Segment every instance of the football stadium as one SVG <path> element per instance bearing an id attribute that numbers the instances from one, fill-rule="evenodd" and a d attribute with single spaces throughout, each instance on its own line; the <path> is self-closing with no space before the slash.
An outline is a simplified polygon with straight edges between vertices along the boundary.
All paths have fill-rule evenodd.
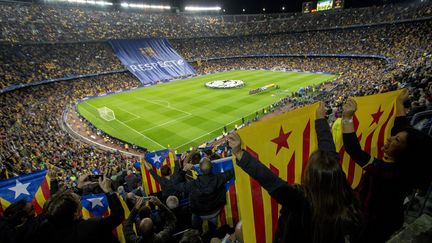
<path id="1" fill-rule="evenodd" d="M 55 242 L 179 242 L 183 243 L 356 242 L 432 242 L 432 169 L 430 150 L 432 146 L 432 0 L 295 0 L 291 1 L 217 0 L 0 0 L 0 243 Z"/>

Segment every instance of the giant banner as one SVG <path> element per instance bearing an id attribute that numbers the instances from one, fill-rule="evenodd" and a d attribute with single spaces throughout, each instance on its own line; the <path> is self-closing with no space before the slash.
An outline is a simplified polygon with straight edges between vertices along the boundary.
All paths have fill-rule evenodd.
<path id="1" fill-rule="evenodd" d="M 195 74 L 196 72 L 173 48 L 166 38 L 145 38 L 143 39 L 119 40 L 110 40 L 110 43 L 114 51 L 123 64 L 132 73 L 144 84 L 156 81 L 171 79 L 177 77 Z"/>

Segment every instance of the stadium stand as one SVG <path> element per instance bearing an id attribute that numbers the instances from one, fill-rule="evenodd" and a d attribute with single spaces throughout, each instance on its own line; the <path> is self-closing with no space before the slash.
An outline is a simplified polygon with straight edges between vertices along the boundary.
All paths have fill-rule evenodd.
<path id="1" fill-rule="evenodd" d="M 143 239 L 158 237 L 171 242 L 179 242 L 180 238 L 210 242 L 211 237 L 224 238 L 227 234 L 240 239 L 238 228 L 222 227 L 214 234 L 201 235 L 195 230 L 174 232 L 172 211 L 177 217 L 177 229 L 185 230 L 191 227 L 189 205 L 181 199 L 188 198 L 184 193 L 175 194 L 184 197 L 165 204 L 152 196 L 147 207 L 139 197 L 146 196 L 141 184 L 141 172 L 133 167 L 145 149 L 132 146 L 129 154 L 116 150 L 130 145 L 104 133 L 76 113 L 64 119 L 65 112 L 73 113 L 75 102 L 86 97 L 141 86 L 140 82 L 123 67 L 106 40 L 111 39 L 136 38 L 150 36 L 168 37 L 175 50 L 192 64 L 199 75 L 235 69 L 270 69 L 280 67 L 289 70 L 338 73 L 338 78 L 325 84 L 305 88 L 305 94 L 294 93 L 273 104 L 271 113 L 255 120 L 262 120 L 319 101 L 325 101 L 330 111 L 329 123 L 342 116 L 343 107 L 348 97 L 383 93 L 405 87 L 411 88 L 407 118 L 430 134 L 430 114 L 432 98 L 432 33 L 432 6 L 429 1 L 407 5 L 388 5 L 356 9 L 348 9 L 304 15 L 297 13 L 234 16 L 224 15 L 141 14 L 134 12 L 90 9 L 70 6 L 0 2 L 1 45 L 0 68 L 0 183 L 12 177 L 47 169 L 51 178 L 51 192 L 60 208 L 65 207 L 67 216 L 73 217 L 80 204 L 69 189 L 83 196 L 93 193 L 106 193 L 106 199 L 115 215 L 126 214 L 121 217 L 127 220 L 129 209 L 139 221 L 128 218 L 128 225 L 135 223 Z M 55 206 L 49 203 L 42 216 L 35 216 L 24 201 L 0 209 L 0 242 L 27 242 L 31 239 L 49 240 L 39 233 L 51 228 L 56 231 L 51 240 L 55 242 L 64 230 L 61 225 L 67 225 L 74 221 L 61 220 Z M 84 136 L 94 135 L 103 138 L 103 144 L 115 149 L 107 150 L 70 135 L 64 127 L 68 119 L 79 130 L 85 131 Z M 194 150 L 178 158 L 182 179 L 190 180 L 192 165 L 204 155 Z M 110 180 L 86 177 L 90 173 L 101 175 L 106 173 Z M 112 193 L 113 189 L 125 203 L 121 206 Z M 136 234 L 129 229 L 126 235 L 136 240 Z M 212 145 L 226 144 L 226 137 Z M 74 242 L 73 238 L 65 237 L 65 242 Z M 83 232 L 79 237 L 87 237 L 88 231 Z M 411 197 L 410 208 L 417 198 Z M 421 212 L 431 210 L 423 205 Z M 213 159 L 221 156 L 210 152 Z M 408 238 L 404 233 L 395 237 Z M 427 121 L 419 124 L 423 115 Z M 110 232 L 98 232 L 108 237 Z M 277 54 L 292 55 L 278 58 Z M 157 211 L 154 206 L 164 207 Z M 111 229 L 118 226 L 117 220 Z"/>

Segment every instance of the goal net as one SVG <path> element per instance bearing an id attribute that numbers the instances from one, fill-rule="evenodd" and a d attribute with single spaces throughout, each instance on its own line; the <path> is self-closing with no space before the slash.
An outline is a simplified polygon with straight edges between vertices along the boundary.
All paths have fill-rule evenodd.
<path id="1" fill-rule="evenodd" d="M 106 121 L 112 121 L 116 119 L 115 116 L 114 112 L 110 109 L 106 107 L 100 107 L 102 108 L 98 108 L 98 110 L 100 117 Z"/>

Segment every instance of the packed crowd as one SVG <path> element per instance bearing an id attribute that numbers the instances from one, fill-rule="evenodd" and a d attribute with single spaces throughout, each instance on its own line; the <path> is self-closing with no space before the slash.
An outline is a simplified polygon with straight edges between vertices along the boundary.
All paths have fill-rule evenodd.
<path id="1" fill-rule="evenodd" d="M 92 9 L 73 6 L 64 6 L 28 4 L 20 4 L 0 3 L 0 9 L 3 14 L 0 18 L 2 29 L 0 40 L 17 43 L 28 42 L 50 42 L 73 41 L 103 40 L 120 38 L 157 37 L 162 36 L 172 38 L 250 35 L 309 30 L 366 24 L 370 24 L 432 17 L 432 8 L 429 0 L 422 3 L 413 3 L 409 5 L 385 5 L 366 8 L 321 12 L 310 14 L 291 13 L 247 16 L 213 15 L 163 14 L 156 14 L 114 9 Z"/>
<path id="2" fill-rule="evenodd" d="M 240 139 L 234 135 L 229 137 L 229 143 L 240 167 L 258 181 L 283 208 L 274 242 L 285 242 L 290 236 L 301 242 L 345 242 L 344 236 L 349 235 L 351 241 L 371 242 L 371 234 L 378 235 L 381 242 L 401 226 L 401 204 L 412 189 L 424 185 L 425 177 L 420 177 L 406 183 L 407 178 L 413 179 L 413 169 L 422 168 L 422 154 L 413 152 L 430 142 L 412 130 L 400 127 L 402 133 L 390 139 L 385 147 L 388 160 L 395 161 L 395 167 L 389 172 L 379 160 L 369 165 L 370 157 L 359 151 L 351 126 L 356 104 L 346 97 L 373 94 L 409 86 L 410 94 L 404 93 L 398 100 L 398 121 L 395 126 L 417 112 L 431 109 L 432 95 L 431 20 L 390 26 L 229 38 L 180 39 L 171 41 L 176 50 L 188 59 L 203 59 L 193 64 L 199 73 L 203 74 L 233 69 L 271 69 L 275 67 L 291 70 L 338 73 L 338 77 L 333 81 L 316 87 L 305 87 L 305 92 L 298 92 L 281 99 L 271 109 L 278 110 L 289 104 L 291 109 L 322 100 L 331 111 L 330 121 L 337 117 L 344 118 L 344 144 L 355 161 L 366 168 L 365 178 L 360 187 L 361 202 L 367 205 L 366 217 L 377 215 L 362 222 L 357 202 L 340 171 L 328 130 L 328 123 L 323 121 L 326 111 L 322 106 L 317 112 L 317 136 L 327 142 L 319 144 L 321 150 L 311 156 L 303 185 L 293 188 L 277 178 L 246 152 L 239 149 Z M 52 242 L 81 242 L 98 241 L 113 242 L 111 231 L 123 221 L 123 209 L 115 192 L 123 198 L 131 212 L 131 216 L 125 220 L 124 231 L 127 242 L 201 242 L 225 238 L 225 242 L 242 242 L 241 227 L 216 229 L 215 220 L 220 208 L 226 202 L 223 184 L 233 176 L 232 170 L 218 175 L 211 175 L 211 153 L 207 156 L 194 150 L 181 156 L 173 172 L 167 167 L 161 168 L 162 176 L 152 174 L 162 187 L 161 200 L 144 194 L 141 184 L 141 175 L 132 168 L 138 158 L 121 153 L 102 150 L 71 137 L 62 127 L 62 113 L 80 98 L 140 86 L 139 82 L 129 73 L 103 75 L 24 88 L 0 95 L 0 179 L 48 168 L 52 181 L 52 196 L 41 216 L 35 217 L 30 205 L 21 201 L 9 207 L 0 220 L 0 242 L 25 242 L 29 240 Z M 10 41 L 52 41 L 87 38 L 131 37 L 126 26 L 132 26 L 128 21 L 144 23 L 133 25 L 141 30 L 136 35 L 164 35 L 174 37 L 204 36 L 211 32 L 220 35 L 231 35 L 236 32 L 229 28 L 255 25 L 247 23 L 225 23 L 224 17 L 204 17 L 130 14 L 128 18 L 121 19 L 125 12 L 105 12 L 75 8 L 61 8 L 38 5 L 1 5 L 6 14 L 1 17 L 3 39 Z M 106 43 L 5 46 L 6 54 L 1 53 L 0 87 L 80 74 L 96 73 L 121 69 L 121 65 Z M 332 18 L 337 12 L 319 13 L 314 17 L 326 16 L 325 28 L 345 23 L 352 24 L 430 16 L 430 6 L 420 9 L 391 7 L 387 13 L 382 7 L 373 8 L 370 13 L 361 14 L 362 9 L 343 12 L 339 18 Z M 211 57 L 266 53 L 349 53 L 382 55 L 393 58 L 396 62 L 388 63 L 382 59 L 282 57 L 278 58 L 243 58 L 216 60 L 205 60 Z M 78 196 L 89 193 L 106 193 L 111 210 L 111 217 L 87 221 L 79 218 L 80 203 Z M 319 166 L 323 160 L 332 168 L 332 179 L 337 178 L 339 187 L 335 188 L 323 177 L 314 175 L 325 170 Z M 272 19 L 256 25 L 251 33 L 268 33 L 259 26 L 298 20 L 287 15 L 285 19 Z M 322 200 L 319 195 L 335 199 L 339 206 L 327 208 L 311 209 Z M 376 188 L 375 177 L 389 173 L 388 187 Z M 195 180 L 189 180 L 193 164 L 198 164 L 204 175 Z M 190 23 L 172 30 L 171 16 L 175 21 L 190 17 Z M 202 220 L 208 221 L 210 235 L 201 236 Z M 177 238 L 172 234 L 191 227 L 196 229 L 183 234 L 184 239 Z M 92 181 L 88 174 L 106 174 L 98 181 Z M 98 22 L 107 15 L 118 24 Z M 406 160 L 411 157 L 415 158 L 416 166 L 407 167 Z M 318 27 L 306 21 L 301 28 L 305 29 Z M 406 115 L 403 105 L 407 105 L 409 99 L 411 104 Z M 185 206 L 179 202 L 187 197 L 190 203 Z M 354 11 L 359 15 L 358 19 L 349 17 Z M 302 222 L 306 231 L 296 230 Z M 406 146 L 390 144 L 402 141 Z M 151 165 L 145 163 L 146 170 L 151 170 Z M 26 31 L 14 32 L 15 27 Z M 377 206 L 373 202 L 386 202 Z M 28 17 L 20 20 L 20 14 Z M 300 18 L 312 18 L 305 15 Z"/>
<path id="3" fill-rule="evenodd" d="M 88 171 L 99 169 L 108 162 L 121 166 L 127 161 L 136 161 L 136 158 L 128 158 L 119 153 L 101 151 L 94 147 L 74 140 L 62 129 L 59 121 L 67 105 L 73 106 L 75 101 L 80 98 L 125 88 L 139 86 L 139 82 L 128 73 L 80 79 L 72 82 L 67 81 L 25 89 L 17 92 L 6 93 L 0 96 L 1 109 L 0 113 L 1 121 L 1 140 L 0 153 L 3 171 L 2 177 L 7 168 L 11 175 L 25 173 L 46 167 L 47 162 L 64 169 L 62 173 L 62 182 L 70 186 L 75 184 L 79 172 Z"/>
<path id="4" fill-rule="evenodd" d="M 432 38 L 430 31 L 432 27 L 432 21 L 351 29 L 346 29 L 312 32 L 228 38 L 210 38 L 178 39 L 170 41 L 175 49 L 187 60 L 205 60 L 212 57 L 222 57 L 240 55 L 267 54 L 359 54 L 380 55 L 390 58 L 400 65 L 412 65 L 420 58 L 432 52 L 431 46 Z M 0 88 L 4 88 L 12 85 L 25 84 L 37 81 L 81 74 L 85 74 L 122 69 L 123 67 L 116 57 L 108 43 L 80 43 L 74 44 L 37 45 L 13 46 L 9 45 L 1 46 L 5 51 L 0 54 L 1 61 L 0 68 Z M 84 62 L 88 65 L 79 65 Z"/>
<path id="5" fill-rule="evenodd" d="M 92 74 L 123 69 L 123 67 L 118 59 L 113 53 L 112 49 L 106 43 L 82 43 L 78 44 L 55 44 L 33 45 L 10 45 L 0 47 L 2 50 L 0 57 L 0 90 L 11 85 L 26 84 L 38 81 L 49 80 L 57 78 L 65 78 L 79 75 Z"/>
<path id="6" fill-rule="evenodd" d="M 140 186 L 140 175 L 132 172 L 132 167 L 137 158 L 129 157 L 119 153 L 106 152 L 72 139 L 60 127 L 59 122 L 64 107 L 80 98 L 96 94 L 136 86 L 140 84 L 129 74 L 123 73 L 79 80 L 71 82 L 67 81 L 28 88 L 4 94 L 1 96 L 1 127 L 10 129 L 1 131 L 3 139 L 1 144 L 2 168 L 2 177 L 8 171 L 10 176 L 48 167 L 48 163 L 56 168 L 53 176 L 61 188 L 71 188 L 82 195 L 93 192 L 106 192 L 112 211 L 112 217 L 98 220 L 116 219 L 111 227 L 117 226 L 122 220 L 121 211 L 115 196 L 109 193 L 114 189 L 123 196 L 132 212 L 125 225 L 125 234 L 131 242 L 139 242 L 149 238 L 168 241 L 179 239 L 171 235 L 178 230 L 190 227 L 200 229 L 202 219 L 213 222 L 218 208 L 225 202 L 223 197 L 218 200 L 199 197 L 200 188 L 213 188 L 212 197 L 222 190 L 215 185 L 223 184 L 233 175 L 221 174 L 221 179 L 202 177 L 198 180 L 186 183 L 177 181 L 175 176 L 164 184 L 171 173 L 167 170 L 160 179 L 163 191 L 172 191 L 172 182 L 179 186 L 174 188 L 175 198 L 170 195 L 162 195 L 164 203 L 155 198 L 151 198 L 151 207 L 145 206 L 140 197 L 145 196 Z M 250 58 L 246 59 L 203 62 L 198 71 L 222 71 L 229 68 L 263 68 L 282 67 L 288 70 L 295 69 L 340 73 L 336 88 L 320 97 L 312 96 L 305 98 L 296 94 L 288 99 L 295 108 L 318 99 L 330 101 L 329 106 L 335 109 L 334 113 L 341 112 L 346 96 L 372 94 L 397 88 L 400 81 L 416 88 L 412 93 L 413 102 L 421 102 L 430 109 L 432 85 L 430 81 L 431 63 L 430 59 L 422 59 L 418 66 L 409 67 L 389 73 L 385 73 L 385 61 L 362 59 L 314 58 Z M 63 221 L 57 206 L 51 209 L 49 205 L 56 205 L 62 208 L 63 202 L 76 197 L 71 192 L 62 190 L 51 199 L 46 209 L 47 213 L 35 219 L 31 211 L 27 214 L 14 214 L 14 210 L 21 212 L 28 206 L 22 203 L 6 212 L 7 217 L 3 220 L 2 235 L 11 239 L 24 240 L 28 237 L 41 237 L 46 240 L 55 242 L 60 237 L 66 241 L 73 238 L 66 237 L 61 233 L 70 228 L 64 225 L 75 224 L 87 224 L 87 222 L 76 218 L 71 222 Z M 196 229 L 182 235 L 184 242 L 190 242 L 190 237 L 207 241 L 212 237 L 222 238 L 226 235 L 232 238 L 237 236 L 233 229 L 228 227 L 218 230 L 211 227 L 210 234 L 204 236 Z M 183 166 L 180 178 L 184 178 L 192 165 L 201 161 L 200 154 L 191 153 L 183 156 Z M 101 189 L 82 175 L 107 172 L 111 180 L 101 184 Z M 88 224 L 86 228 L 100 239 L 111 239 L 107 229 L 102 230 Z M 18 234 L 12 229 L 19 220 L 25 220 L 18 228 L 38 226 L 36 232 L 27 230 L 28 234 Z M 178 200 L 189 193 L 189 206 L 179 206 Z M 131 229 L 133 222 L 137 222 L 139 237 Z M 151 208 L 158 205 L 160 214 L 153 215 Z M 83 239 L 88 236 L 85 229 L 77 238 Z M 75 201 L 73 210 L 79 209 L 79 202 Z M 209 165 L 210 160 L 206 160 L 199 166 Z M 192 163 L 184 163 L 187 157 Z M 46 235 L 50 235 L 51 239 L 45 239 Z M 55 233 L 49 234 L 42 233 L 47 231 Z M 209 170 L 204 167 L 202 171 Z"/>
<path id="7" fill-rule="evenodd" d="M 213 57 L 235 56 L 252 54 L 359 54 L 380 55 L 391 58 L 398 62 L 405 64 L 420 57 L 426 52 L 431 53 L 431 47 L 429 44 L 432 40 L 432 36 L 429 30 L 432 28 L 432 21 L 425 21 L 415 23 L 399 24 L 387 26 L 380 26 L 349 29 L 342 29 L 312 32 L 282 34 L 272 35 L 262 35 L 242 37 L 222 38 L 200 38 L 184 40 L 172 40 L 171 42 L 175 49 L 187 59 L 205 59 Z"/>

